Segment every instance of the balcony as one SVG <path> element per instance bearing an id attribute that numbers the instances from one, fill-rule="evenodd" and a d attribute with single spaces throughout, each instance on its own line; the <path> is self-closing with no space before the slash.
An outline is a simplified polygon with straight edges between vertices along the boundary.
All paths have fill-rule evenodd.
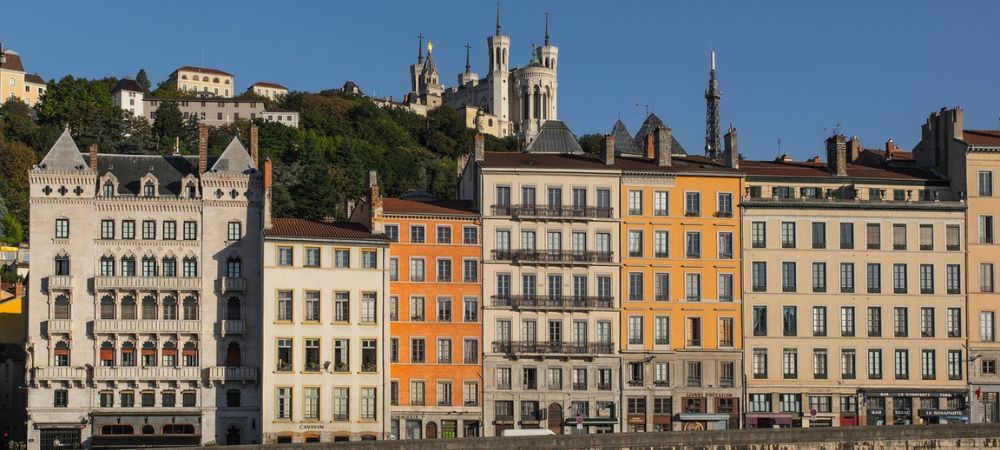
<path id="1" fill-rule="evenodd" d="M 534 205 L 493 205 L 491 211 L 493 216 L 510 216 L 513 220 L 529 219 L 552 220 L 571 220 L 604 219 L 612 218 L 614 213 L 613 208 L 609 207 L 581 206 L 556 206 Z"/>
<path id="2" fill-rule="evenodd" d="M 35 380 L 40 382 L 61 381 L 66 381 L 85 382 L 87 378 L 87 369 L 84 367 L 58 366 L 39 366 L 34 369 L 34 374 Z"/>
<path id="3" fill-rule="evenodd" d="M 610 343 L 585 343 L 563 342 L 546 342 L 515 341 L 511 342 L 493 342 L 493 352 L 514 356 L 525 355 L 600 355 L 612 354 L 614 351 L 614 345 Z"/>
<path id="4" fill-rule="evenodd" d="M 94 288 L 98 290 L 123 289 L 144 290 L 180 290 L 191 291 L 201 289 L 201 278 L 197 277 L 159 277 L 117 276 L 99 276 L 95 278 Z"/>
<path id="5" fill-rule="evenodd" d="M 229 381 L 250 382 L 254 382 L 258 381 L 258 368 L 254 367 L 237 367 L 217 366 L 210 368 L 209 375 L 210 381 L 222 383 Z"/>
<path id="6" fill-rule="evenodd" d="M 47 289 L 51 291 L 52 290 L 62 289 L 63 290 L 67 290 L 72 288 L 72 275 L 54 275 L 48 277 L 47 282 Z"/>
<path id="7" fill-rule="evenodd" d="M 586 265 L 600 263 L 613 263 L 613 252 L 575 251 L 568 251 L 554 250 L 544 251 L 522 250 L 492 250 L 492 257 L 494 261 L 509 261 L 515 264 L 541 264 Z"/>
<path id="8" fill-rule="evenodd" d="M 94 333 L 199 333 L 201 330 L 201 321 L 197 320 L 119 320 L 96 320 L 94 323 Z"/>
<path id="9" fill-rule="evenodd" d="M 520 295 L 506 296 L 496 295 L 492 297 L 492 306 L 499 307 L 509 307 L 515 309 L 551 309 L 570 310 L 607 309 L 614 308 L 614 301 L 613 297 L 578 296 L 546 296 Z"/>
<path id="10" fill-rule="evenodd" d="M 47 333 L 50 335 L 54 333 L 61 333 L 66 334 L 71 333 L 72 329 L 72 319 L 52 319 L 47 321 Z"/>
<path id="11" fill-rule="evenodd" d="M 97 367 L 95 370 L 95 380 L 107 380 L 111 381 L 115 380 L 164 381 L 197 381 L 201 379 L 201 369 L 198 367 L 153 367 L 121 366 L 119 367 Z"/>
<path id="12" fill-rule="evenodd" d="M 245 292 L 247 288 L 247 280 L 244 278 L 235 278 L 225 277 L 220 279 L 220 292 L 224 294 L 228 292 Z"/>
<path id="13" fill-rule="evenodd" d="M 241 335 L 245 333 L 246 324 L 244 320 L 223 320 L 221 326 L 221 336 L 232 335 Z"/>

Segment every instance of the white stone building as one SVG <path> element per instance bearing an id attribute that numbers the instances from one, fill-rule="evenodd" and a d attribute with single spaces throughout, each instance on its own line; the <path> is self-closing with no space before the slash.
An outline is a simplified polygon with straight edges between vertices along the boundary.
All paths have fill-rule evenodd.
<path id="1" fill-rule="evenodd" d="M 124 78 L 118 82 L 112 92 L 112 97 L 115 103 L 119 108 L 128 112 L 137 117 L 144 117 L 144 104 L 143 102 L 144 94 L 143 90 L 136 81 L 130 78 Z"/>
<path id="2" fill-rule="evenodd" d="M 71 448 L 78 443 L 87 448 L 246 443 L 260 442 L 259 323 L 247 319 L 260 317 L 260 251 L 261 183 L 254 159 L 235 138 L 220 157 L 207 157 L 207 128 L 201 128 L 199 157 L 98 154 L 96 146 L 90 147 L 89 158 L 80 153 L 68 129 L 30 174 L 31 245 L 38 260 L 30 277 L 27 344 L 29 449 Z M 256 155 L 256 130 L 251 130 L 251 150 Z"/>

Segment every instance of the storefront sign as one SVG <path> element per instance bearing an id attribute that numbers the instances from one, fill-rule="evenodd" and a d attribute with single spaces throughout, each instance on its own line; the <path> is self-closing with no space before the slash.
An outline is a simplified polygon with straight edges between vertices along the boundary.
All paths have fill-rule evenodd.
<path id="1" fill-rule="evenodd" d="M 539 420 L 522 420 L 519 422 L 523 425 L 537 425 L 539 424 Z"/>
<path id="2" fill-rule="evenodd" d="M 628 418 L 627 422 L 630 424 L 644 424 L 645 422 L 645 416 L 641 415 L 629 415 Z"/>
<path id="3" fill-rule="evenodd" d="M 867 411 L 868 415 L 882 416 L 886 414 L 885 413 L 884 409 L 878 408 L 868 408 Z"/>
<path id="4" fill-rule="evenodd" d="M 864 391 L 864 395 L 867 397 L 899 397 L 922 398 L 950 398 L 955 396 L 964 394 L 965 393 L 953 392 L 943 392 L 939 391 L 935 392 L 894 391 Z"/>
<path id="5" fill-rule="evenodd" d="M 512 419 L 508 419 L 506 420 L 497 420 L 493 421 L 494 426 L 495 425 L 505 425 L 510 426 L 514 425 L 514 421 Z"/>
<path id="6" fill-rule="evenodd" d="M 693 393 L 689 395 L 686 395 L 686 397 L 697 397 L 718 398 L 731 398 L 736 396 L 732 393 L 726 392 L 705 392 L 703 393 Z"/>
<path id="7" fill-rule="evenodd" d="M 706 429 L 706 425 L 705 422 L 697 421 L 691 422 L 683 422 L 682 429 L 684 431 L 702 431 Z"/>
<path id="8" fill-rule="evenodd" d="M 299 426 L 298 424 L 298 429 L 303 430 L 320 430 L 324 429 L 324 425 L 322 424 L 300 424 Z"/>
<path id="9" fill-rule="evenodd" d="M 894 409 L 893 412 L 894 416 L 912 416 L 912 410 L 910 409 Z"/>
<path id="10" fill-rule="evenodd" d="M 955 416 L 963 416 L 967 413 L 962 410 L 949 410 L 927 409 L 920 409 L 919 412 L 919 416 L 926 417 L 932 417 Z"/>
<path id="11" fill-rule="evenodd" d="M 610 418 L 612 414 L 612 408 L 608 407 L 599 407 L 597 411 L 597 416 L 603 418 Z"/>

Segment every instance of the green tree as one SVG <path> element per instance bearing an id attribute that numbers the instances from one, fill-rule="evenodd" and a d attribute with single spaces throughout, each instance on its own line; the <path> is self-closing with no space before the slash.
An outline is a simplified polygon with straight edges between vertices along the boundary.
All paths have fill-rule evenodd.
<path id="1" fill-rule="evenodd" d="M 149 94 L 151 83 L 145 70 L 141 68 L 137 73 L 135 79 L 137 83 L 142 90 L 144 94 Z"/>
<path id="2" fill-rule="evenodd" d="M 13 214 L 7 212 L 0 220 L 3 224 L 4 233 L 0 240 L 1 241 L 9 245 L 16 245 L 22 242 L 24 239 L 23 229 L 21 224 Z"/>
<path id="3" fill-rule="evenodd" d="M 603 140 L 603 136 L 599 134 L 583 134 L 578 140 L 579 143 L 584 152 L 592 154 L 599 154 L 602 148 Z"/>
<path id="4" fill-rule="evenodd" d="M 31 137 L 37 130 L 39 126 L 33 121 L 31 108 L 25 103 L 13 97 L 0 105 L 0 117 L 3 125 L 0 129 L 7 139 L 28 143 Z"/>
<path id="5" fill-rule="evenodd" d="M 196 151 L 197 145 L 197 122 L 192 118 L 185 120 L 176 101 L 165 101 L 159 106 L 151 131 L 159 145 L 159 152 L 165 154 L 172 153 L 177 141 L 180 141 L 182 151 Z"/>

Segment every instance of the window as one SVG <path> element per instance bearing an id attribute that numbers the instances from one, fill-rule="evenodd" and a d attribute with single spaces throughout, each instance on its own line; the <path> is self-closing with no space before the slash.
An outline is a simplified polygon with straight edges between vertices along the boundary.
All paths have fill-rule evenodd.
<path id="1" fill-rule="evenodd" d="M 782 292 L 796 292 L 796 262 L 782 262 Z"/>
<path id="2" fill-rule="evenodd" d="M 717 193 L 717 215 L 720 217 L 732 217 L 733 210 L 732 207 L 732 193 Z"/>
<path id="3" fill-rule="evenodd" d="M 894 337 L 908 337 L 908 308 L 904 307 L 893 307 L 893 321 Z"/>
<path id="4" fill-rule="evenodd" d="M 767 336 L 767 306 L 753 306 L 752 313 L 752 318 L 753 336 Z"/>
<path id="5" fill-rule="evenodd" d="M 452 230 L 450 226 L 436 226 L 436 242 L 439 244 L 450 244 L 452 241 Z"/>
<path id="6" fill-rule="evenodd" d="M 642 345 L 644 340 L 644 318 L 641 316 L 629 316 L 628 321 L 628 345 Z"/>
<path id="7" fill-rule="evenodd" d="M 868 349 L 868 379 L 882 379 L 882 353 L 881 349 Z"/>
<path id="8" fill-rule="evenodd" d="M 935 337 L 935 326 L 934 307 L 922 307 L 920 316 L 921 318 L 921 337 Z"/>
<path id="9" fill-rule="evenodd" d="M 291 290 L 283 290 L 277 292 L 277 321 L 293 321 L 293 295 Z"/>
<path id="10" fill-rule="evenodd" d="M 919 266 L 920 272 L 920 288 L 921 294 L 934 294 L 934 266 L 930 264 L 922 264 Z"/>
<path id="11" fill-rule="evenodd" d="M 304 393 L 303 416 L 304 420 L 318 420 L 320 417 L 319 410 L 320 412 L 320 389 L 315 387 L 307 387 L 303 389 Z"/>
<path id="12" fill-rule="evenodd" d="M 957 251 L 961 248 L 960 244 L 961 240 L 961 229 L 959 225 L 946 225 L 946 249 L 949 251 Z"/>
<path id="13" fill-rule="evenodd" d="M 686 232 L 685 236 L 685 240 L 686 258 L 700 258 L 701 254 L 700 232 Z"/>
<path id="14" fill-rule="evenodd" d="M 168 240 L 176 240 L 176 221 L 164 221 L 163 224 L 163 239 Z"/>
<path id="15" fill-rule="evenodd" d="M 335 267 L 342 268 L 350 268 L 350 256 L 351 252 L 350 249 L 334 249 L 334 257 Z"/>
<path id="16" fill-rule="evenodd" d="M 333 421 L 347 421 L 350 417 L 350 392 L 348 387 L 333 387 Z"/>
<path id="17" fill-rule="evenodd" d="M 68 390 L 64 389 L 57 389 L 53 391 L 53 406 L 56 407 L 63 408 L 68 407 Z"/>
<path id="18" fill-rule="evenodd" d="M 276 369 L 278 372 L 292 371 L 292 338 L 277 338 L 277 351 L 278 359 Z"/>
<path id="19" fill-rule="evenodd" d="M 135 231 L 136 225 L 134 220 L 122 220 L 122 239 L 135 239 Z"/>
<path id="20" fill-rule="evenodd" d="M 373 292 L 363 292 L 361 295 L 361 323 L 377 323 L 377 295 Z"/>
<path id="21" fill-rule="evenodd" d="M 812 248 L 817 249 L 822 249 L 826 248 L 826 223 L 822 222 L 812 222 Z"/>
<path id="22" fill-rule="evenodd" d="M 797 310 L 796 306 L 782 306 L 782 336 L 797 336 Z"/>
<path id="23" fill-rule="evenodd" d="M 670 318 L 666 316 L 656 316 L 654 319 L 654 345 L 669 345 L 670 323 Z"/>
<path id="24" fill-rule="evenodd" d="M 638 191 L 630 190 L 628 193 L 628 215 L 642 215 L 642 191 Z"/>
<path id="25" fill-rule="evenodd" d="M 334 316 L 333 318 L 334 322 L 350 322 L 350 292 L 335 292 L 333 305 L 334 309 Z"/>
<path id="26" fill-rule="evenodd" d="M 659 258 L 669 258 L 669 232 L 664 230 L 656 230 L 654 233 L 654 257 Z M 639 251 L 639 256 L 641 256 L 641 245 Z M 630 250 L 630 257 L 631 253 L 631 247 Z"/>
<path id="27" fill-rule="evenodd" d="M 410 302 L 410 321 L 425 321 L 425 297 L 411 297 Z"/>
<path id="28" fill-rule="evenodd" d="M 813 336 L 827 336 L 827 308 L 824 306 L 813 306 Z"/>
<path id="29" fill-rule="evenodd" d="M 978 195 L 985 197 L 992 196 L 992 192 L 993 188 L 992 183 L 992 171 L 978 171 Z"/>
<path id="30" fill-rule="evenodd" d="M 919 240 L 920 250 L 925 251 L 929 251 L 934 249 L 933 236 L 933 225 L 929 224 L 921 224 L 919 227 Z"/>
<path id="31" fill-rule="evenodd" d="M 452 322 L 452 303 L 450 297 L 439 297 L 437 300 L 437 322 Z"/>
<path id="32" fill-rule="evenodd" d="M 377 416 L 377 388 L 373 387 L 363 387 L 361 390 L 361 420 L 374 420 Z"/>
<path id="33" fill-rule="evenodd" d="M 840 268 L 840 275 L 841 293 L 854 293 L 854 263 L 841 263 Z"/>
<path id="34" fill-rule="evenodd" d="M 115 224 L 114 220 L 106 219 L 101 220 L 101 239 L 115 239 Z"/>
<path id="35" fill-rule="evenodd" d="M 992 311 L 982 311 L 980 314 L 980 321 L 979 325 L 980 331 L 980 340 L 986 342 L 995 342 L 995 313 Z"/>
<path id="36" fill-rule="evenodd" d="M 452 261 L 449 259 L 437 259 L 437 275 L 436 282 L 451 282 L 452 278 Z"/>
<path id="37" fill-rule="evenodd" d="M 907 264 L 893 264 L 893 292 L 897 294 L 903 294 L 907 293 Z"/>
<path id="38" fill-rule="evenodd" d="M 812 292 L 826 292 L 826 263 L 818 262 L 812 263 Z"/>
<path id="39" fill-rule="evenodd" d="M 798 372 L 798 366 L 797 349 L 793 348 L 784 348 L 782 359 L 783 375 L 784 379 L 793 379 L 797 378 Z"/>
<path id="40" fill-rule="evenodd" d="M 497 367 L 496 380 L 497 389 L 502 390 L 510 390 L 512 386 L 511 381 L 511 367 Z"/>
<path id="41" fill-rule="evenodd" d="M 317 247 L 305 247 L 305 261 L 304 266 L 309 267 L 321 267 L 321 249 Z"/>
<path id="42" fill-rule="evenodd" d="M 989 215 L 979 215 L 979 243 L 992 244 L 995 242 L 994 235 L 994 223 L 993 216 Z"/>
<path id="43" fill-rule="evenodd" d="M 881 337 L 881 307 L 873 306 L 867 307 L 868 317 L 868 337 Z"/>
<path id="44" fill-rule="evenodd" d="M 702 361 L 687 361 L 687 380 L 686 387 L 702 387 Z"/>
<path id="45" fill-rule="evenodd" d="M 304 296 L 304 321 L 309 322 L 318 322 L 320 319 L 320 291 L 305 291 Z"/>
<path id="46" fill-rule="evenodd" d="M 631 272 L 629 275 L 629 300 L 634 301 L 641 301 L 644 297 L 643 287 L 644 279 L 644 274 L 640 272 Z"/>
<path id="47" fill-rule="evenodd" d="M 669 215 L 669 193 L 665 191 L 656 191 L 652 194 L 654 195 L 653 200 L 654 198 L 653 211 L 655 216 L 665 216 Z"/>
<path id="48" fill-rule="evenodd" d="M 410 243 L 425 243 L 425 227 L 421 225 L 410 225 Z"/>
<path id="49" fill-rule="evenodd" d="M 415 282 L 421 282 L 425 281 L 425 260 L 421 258 L 410 258 L 410 281 Z"/>
<path id="50" fill-rule="evenodd" d="M 384 226 L 384 231 L 387 236 L 391 242 L 399 242 L 399 232 L 398 225 L 392 224 L 388 224 Z"/>
<path id="51" fill-rule="evenodd" d="M 240 222 L 232 221 L 228 223 L 227 230 L 227 236 L 229 241 L 235 241 L 241 239 L 242 235 L 242 225 Z"/>
<path id="52" fill-rule="evenodd" d="M 467 245 L 473 245 L 478 244 L 478 231 L 476 227 L 463 227 L 463 243 Z"/>
<path id="53" fill-rule="evenodd" d="M 946 265 L 946 288 L 947 294 L 961 294 L 961 270 L 960 265 L 954 264 Z"/>
<path id="54" fill-rule="evenodd" d="M 478 322 L 478 299 L 474 297 L 468 297 L 463 299 L 464 307 L 463 321 L 467 322 Z"/>
<path id="55" fill-rule="evenodd" d="M 962 366 L 964 363 L 961 350 L 948 350 L 948 374 L 949 380 L 962 380 Z"/>
<path id="56" fill-rule="evenodd" d="M 752 292 L 766 292 L 766 262 L 752 262 Z"/>
<path id="57" fill-rule="evenodd" d="M 192 221 L 185 221 L 183 224 L 183 240 L 197 240 L 197 223 Z"/>
<path id="58" fill-rule="evenodd" d="M 840 223 L 839 227 L 840 231 L 840 249 L 854 249 L 854 224 L 847 222 L 845 223 Z"/>
<path id="59" fill-rule="evenodd" d="M 877 263 L 869 263 L 867 266 L 867 275 L 868 293 L 881 293 L 881 265 Z"/>
<path id="60" fill-rule="evenodd" d="M 721 302 L 731 302 L 734 298 L 733 290 L 734 278 L 733 274 L 718 274 L 718 300 Z"/>
<path id="61" fill-rule="evenodd" d="M 751 412 L 772 412 L 771 399 L 771 394 L 749 394 L 749 399 L 750 405 L 749 407 Z"/>
<path id="62" fill-rule="evenodd" d="M 410 361 L 412 363 L 425 363 L 425 340 L 421 338 L 411 338 L 410 349 L 411 350 Z"/>
<path id="63" fill-rule="evenodd" d="M 628 243 L 629 257 L 642 257 L 643 253 L 643 234 L 641 230 L 629 230 L 628 235 Z"/>
<path id="64" fill-rule="evenodd" d="M 893 240 L 893 250 L 907 250 L 907 241 L 906 224 L 892 224 Z"/>
<path id="65" fill-rule="evenodd" d="M 463 364 L 477 364 L 478 362 L 479 351 L 478 348 L 478 340 L 473 338 L 465 338 L 463 341 Z"/>
<path id="66" fill-rule="evenodd" d="M 277 264 L 280 266 L 291 266 L 293 263 L 293 248 L 289 246 L 279 246 L 277 250 L 278 250 L 278 257 Z"/>
<path id="67" fill-rule="evenodd" d="M 55 239 L 68 239 L 70 230 L 69 225 L 69 219 L 56 219 L 55 224 Z"/>
<path id="68" fill-rule="evenodd" d="M 988 292 L 994 292 L 994 263 L 980 263 L 979 271 L 980 291 L 985 293 Z"/>
<path id="69" fill-rule="evenodd" d="M 881 243 L 880 224 L 876 223 L 870 223 L 866 225 L 866 235 L 867 249 L 872 250 L 877 250 L 881 248 Z"/>
<path id="70" fill-rule="evenodd" d="M 685 276 L 685 297 L 687 301 L 701 301 L 701 275 L 698 273 L 687 273 Z"/>
<path id="71" fill-rule="evenodd" d="M 347 339 L 333 339 L 333 363 L 335 372 L 346 372 L 350 371 L 350 341 Z"/>
<path id="72" fill-rule="evenodd" d="M 733 234 L 730 232 L 720 232 L 718 235 L 718 259 L 733 259 Z"/>
<path id="73" fill-rule="evenodd" d="M 856 379 L 856 351 L 853 349 L 841 349 L 841 377 L 845 379 Z"/>
<path id="74" fill-rule="evenodd" d="M 780 226 L 781 228 L 781 242 L 782 248 L 796 248 L 795 222 L 781 222 Z"/>
<path id="75" fill-rule="evenodd" d="M 688 317 L 686 320 L 686 347 L 702 347 L 702 319 L 699 317 Z"/>
<path id="76" fill-rule="evenodd" d="M 735 342 L 735 322 L 733 317 L 723 317 L 719 319 L 719 347 L 733 347 Z"/>
<path id="77" fill-rule="evenodd" d="M 828 375 L 828 353 L 826 349 L 813 349 L 813 375 L 814 379 L 826 379 Z"/>
<path id="78" fill-rule="evenodd" d="M 766 248 L 766 226 L 765 222 L 751 222 L 751 238 L 752 248 Z"/>
<path id="79" fill-rule="evenodd" d="M 936 378 L 936 355 L 934 350 L 929 349 L 921 350 L 921 377 L 925 380 L 932 380 Z"/>
<path id="80" fill-rule="evenodd" d="M 685 216 L 692 217 L 700 216 L 700 193 L 696 192 L 685 192 Z"/>

